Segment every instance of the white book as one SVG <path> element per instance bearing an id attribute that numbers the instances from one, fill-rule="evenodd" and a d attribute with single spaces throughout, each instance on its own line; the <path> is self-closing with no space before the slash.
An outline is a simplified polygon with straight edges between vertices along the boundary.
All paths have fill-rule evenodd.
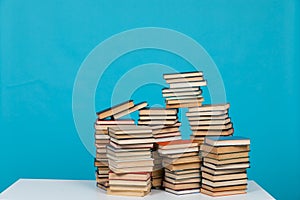
<path id="1" fill-rule="evenodd" d="M 198 87 L 205 86 L 207 85 L 207 81 L 205 79 L 204 81 L 190 82 L 176 83 L 172 83 L 170 84 L 170 88 L 179 88 L 194 87 Z"/>
<path id="2" fill-rule="evenodd" d="M 199 193 L 200 191 L 200 189 L 199 188 L 195 189 L 187 190 L 178 190 L 178 191 L 167 188 L 165 188 L 165 191 L 168 192 L 178 195 L 183 195 L 188 194 Z"/>

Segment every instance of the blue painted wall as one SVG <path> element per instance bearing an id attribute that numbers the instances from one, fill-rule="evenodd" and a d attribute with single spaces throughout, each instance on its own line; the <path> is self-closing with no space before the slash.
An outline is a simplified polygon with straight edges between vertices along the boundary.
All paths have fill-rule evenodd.
<path id="1" fill-rule="evenodd" d="M 213 0 L 175 1 L 171 0 L 137 1 L 74 1 L 45 1 L 32 0 L 22 1 L 0 0 L 0 48 L 1 90 L 0 192 L 19 178 L 94 179 L 93 159 L 81 143 L 76 131 L 72 116 L 72 89 L 76 74 L 83 60 L 96 45 L 113 34 L 137 27 L 152 26 L 170 28 L 184 33 L 193 38 L 205 48 L 218 66 L 224 80 L 228 101 L 232 104 L 230 112 L 237 135 L 249 136 L 252 140 L 251 165 L 248 178 L 255 180 L 277 199 L 300 199 L 299 180 L 300 138 L 298 128 L 300 116 L 300 87 L 299 74 L 300 30 L 299 1 L 285 0 L 287 1 L 255 0 L 244 1 L 236 0 L 229 1 Z M 120 75 L 122 66 L 128 67 L 149 62 L 165 63 L 179 70 L 186 63 L 176 56 L 153 50 L 146 50 L 129 54 L 117 60 L 106 74 L 109 93 L 111 85 Z M 143 94 L 152 94 L 153 103 L 161 100 L 158 92 L 159 87 L 154 85 L 139 89 L 133 96 L 138 103 Z M 110 99 L 105 97 L 98 91 L 96 108 L 100 109 L 109 105 Z"/>

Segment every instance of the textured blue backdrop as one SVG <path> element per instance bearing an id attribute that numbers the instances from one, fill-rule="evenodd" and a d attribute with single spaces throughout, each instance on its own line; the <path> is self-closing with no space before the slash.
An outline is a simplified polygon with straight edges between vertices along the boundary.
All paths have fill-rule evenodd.
<path id="1" fill-rule="evenodd" d="M 76 132 L 72 116 L 72 90 L 75 77 L 81 63 L 91 50 L 100 42 L 112 35 L 125 30 L 139 27 L 150 26 L 170 28 L 186 34 L 193 38 L 205 48 L 218 66 L 224 81 L 228 99 L 232 106 L 230 111 L 237 135 L 249 136 L 252 140 L 251 166 L 248 177 L 255 180 L 278 199 L 300 199 L 299 180 L 300 139 L 298 127 L 300 116 L 300 85 L 299 78 L 300 18 L 299 1 L 290 1 L 252 0 L 246 1 L 234 0 L 229 2 L 212 0 L 196 1 L 121 1 L 42 1 L 34 0 L 20 1 L 0 0 L 0 47 L 1 87 L 0 192 L 19 178 L 94 179 L 93 158 L 83 146 Z M 156 62 L 172 66 L 179 70 L 185 70 L 185 62 L 173 54 L 152 50 L 145 50 L 131 53 L 117 60 L 106 73 L 102 83 L 107 85 L 107 92 L 111 91 L 112 85 L 123 72 L 121 68 L 125 66 L 129 69 L 134 66 L 149 62 Z M 147 94 L 151 104 L 162 101 L 159 95 L 160 86 L 150 85 L 139 89 L 132 97 L 138 102 Z M 105 91 L 98 91 L 96 97 L 97 109 L 107 107 L 110 102 L 109 95 L 105 96 Z"/>

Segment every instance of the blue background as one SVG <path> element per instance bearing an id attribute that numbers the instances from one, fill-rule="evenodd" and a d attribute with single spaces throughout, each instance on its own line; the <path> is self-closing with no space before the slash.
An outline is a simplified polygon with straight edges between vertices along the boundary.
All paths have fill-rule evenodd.
<path id="1" fill-rule="evenodd" d="M 299 122 L 300 83 L 299 78 L 300 68 L 299 11 L 299 1 L 241 0 L 223 1 L 210 0 L 180 1 L 167 0 L 143 1 L 41 1 L 35 0 L 20 1 L 0 0 L 0 43 L 1 91 L 0 192 L 20 178 L 94 179 L 93 158 L 83 146 L 77 134 L 72 116 L 72 90 L 77 71 L 84 59 L 95 46 L 108 37 L 119 32 L 138 27 L 151 26 L 170 28 L 184 33 L 193 38 L 207 50 L 217 65 L 224 80 L 228 100 L 231 104 L 230 112 L 237 135 L 247 136 L 251 138 L 251 167 L 248 178 L 256 181 L 277 199 L 300 199 L 299 180 L 300 137 L 298 128 Z M 109 87 L 120 75 L 122 66 L 133 66 L 149 62 L 155 62 L 167 64 L 180 70 L 184 62 L 174 55 L 152 50 L 147 50 L 127 55 L 116 61 L 107 73 L 107 93 L 111 91 Z M 154 88 L 158 88 L 152 93 L 154 97 L 153 102 L 161 100 L 157 92 L 160 88 L 155 85 L 141 88 L 132 96 L 137 98 Z M 96 109 L 105 108 L 110 100 L 107 95 L 97 100 Z"/>

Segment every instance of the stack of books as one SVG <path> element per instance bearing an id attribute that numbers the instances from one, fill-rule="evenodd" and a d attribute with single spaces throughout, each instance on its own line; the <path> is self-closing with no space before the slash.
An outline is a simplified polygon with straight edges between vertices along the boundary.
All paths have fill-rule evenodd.
<path id="1" fill-rule="evenodd" d="M 178 120 L 178 118 L 177 114 L 178 110 L 177 109 L 155 108 L 144 108 L 146 109 L 141 109 L 139 112 L 139 118 L 138 123 L 139 125 L 148 126 L 153 130 L 153 135 L 155 139 L 156 142 L 163 142 L 177 140 L 181 139 L 181 134 L 179 128 L 181 124 Z"/>
<path id="2" fill-rule="evenodd" d="M 228 114 L 228 109 L 229 111 L 230 104 L 213 104 L 209 105 L 204 105 L 197 107 L 189 108 L 189 111 L 185 114 L 188 118 L 192 132 L 191 140 L 196 141 L 201 145 L 206 136 L 228 136 L 232 135 L 234 131 L 232 122 Z"/>
<path id="3" fill-rule="evenodd" d="M 162 92 L 166 102 L 166 108 L 179 108 L 194 107 L 201 106 L 204 99 L 202 96 L 202 90 L 199 88 L 202 86 L 206 86 L 207 83 L 203 76 L 203 72 L 186 72 L 183 73 L 164 74 L 163 77 L 169 85 L 169 88 L 163 88 Z"/>
<path id="4" fill-rule="evenodd" d="M 200 192 L 200 183 L 201 179 L 200 176 L 200 172 L 201 162 L 199 156 L 199 147 L 197 143 L 194 143 L 190 140 L 180 140 L 169 142 L 159 143 L 159 147 L 158 152 L 162 155 L 163 159 L 163 165 L 165 168 L 165 174 L 164 178 L 163 185 L 166 191 L 175 194 L 180 195 Z"/>
<path id="5" fill-rule="evenodd" d="M 203 159 L 203 166 L 201 167 L 202 175 L 202 183 L 201 192 L 208 195 L 213 196 L 222 196 L 246 193 L 247 185 L 247 176 L 246 169 L 250 166 L 249 161 L 250 141 L 248 138 L 233 136 L 230 137 L 226 136 L 221 136 L 219 137 L 209 137 L 205 138 L 205 142 L 200 148 Z"/>
<path id="6" fill-rule="evenodd" d="M 96 177 L 97 187 L 107 190 L 108 186 L 109 186 L 108 181 L 109 173 L 108 160 L 107 155 L 106 148 L 110 141 L 110 137 L 108 134 L 108 127 L 117 127 L 135 124 L 135 121 L 131 119 L 119 119 L 122 117 L 147 106 L 147 103 L 145 102 L 135 105 L 134 105 L 133 101 L 127 101 L 122 103 L 111 108 L 106 109 L 97 113 L 97 119 L 94 125 L 95 131 L 95 136 L 96 156 L 94 164 L 96 168 Z"/>
<path id="7" fill-rule="evenodd" d="M 162 184 L 164 172 L 162 164 L 162 158 L 159 154 L 158 151 L 154 150 L 152 152 L 152 157 L 154 160 L 154 167 L 151 175 L 152 181 L 152 187 L 158 189 L 160 189 L 162 186 Z"/>
<path id="8" fill-rule="evenodd" d="M 96 169 L 96 178 L 97 186 L 105 190 L 108 188 L 108 174 L 109 176 L 108 160 L 106 148 L 110 141 L 110 137 L 108 134 L 108 128 L 110 127 L 119 126 L 130 125 L 134 124 L 134 120 L 129 119 L 123 120 L 101 120 L 97 119 L 95 123 L 95 139 L 96 153 L 95 164 L 94 162 Z"/>
<path id="9" fill-rule="evenodd" d="M 117 128 L 109 128 L 110 142 L 107 148 L 107 155 L 109 164 L 109 168 L 111 171 L 109 174 L 109 187 L 107 190 L 107 194 L 113 195 L 130 196 L 146 196 L 151 190 L 151 172 L 153 171 L 154 163 L 151 153 L 151 148 L 153 148 L 154 140 L 151 129 L 147 127 L 141 127 L 134 125 L 129 126 L 125 126 Z"/>

